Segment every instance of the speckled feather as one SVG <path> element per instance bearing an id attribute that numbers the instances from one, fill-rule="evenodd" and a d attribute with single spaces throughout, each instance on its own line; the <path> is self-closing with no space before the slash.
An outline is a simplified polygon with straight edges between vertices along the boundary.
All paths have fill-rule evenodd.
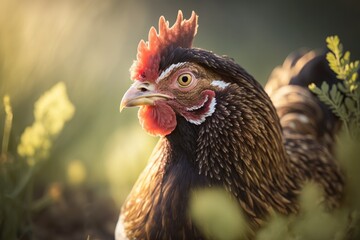
<path id="1" fill-rule="evenodd" d="M 333 207 L 339 204 L 343 187 L 342 177 L 333 155 L 332 145 L 334 130 L 328 131 L 321 128 L 327 125 L 317 101 L 306 87 L 284 85 L 286 95 L 280 87 L 271 94 L 272 102 L 260 85 L 240 67 L 231 60 L 221 57 L 200 49 L 181 49 L 180 58 L 174 58 L 174 62 L 184 60 L 202 65 L 210 71 L 215 72 L 231 85 L 222 91 L 218 91 L 216 96 L 217 102 L 215 113 L 199 126 L 191 124 L 178 115 L 178 125 L 174 132 L 160 140 L 148 166 L 141 175 L 122 210 L 128 237 L 140 239 L 176 239 L 176 236 L 183 236 L 182 239 L 203 239 L 186 214 L 186 209 L 190 191 L 199 187 L 222 186 L 233 194 L 248 217 L 250 225 L 254 230 L 262 225 L 270 211 L 285 214 L 298 212 L 297 196 L 304 182 L 312 180 L 323 186 L 329 207 Z M 304 123 L 299 119 L 304 115 L 310 119 Z M 297 95 L 291 101 L 287 98 L 291 95 Z"/>
<path id="2" fill-rule="evenodd" d="M 285 60 L 283 65 L 274 69 L 265 88 L 269 95 L 274 105 L 279 116 L 285 142 L 286 151 L 292 167 L 302 181 L 311 179 L 323 186 L 327 199 L 327 205 L 330 207 L 335 207 L 339 205 L 341 201 L 344 183 L 342 174 L 335 158 L 335 138 L 341 126 L 341 121 L 322 103 L 308 90 L 307 86 L 312 82 L 319 86 L 325 80 L 331 85 L 338 81 L 334 73 L 330 70 L 324 53 L 303 50 L 292 54 Z"/>
<path id="3" fill-rule="evenodd" d="M 265 89 L 249 74 L 231 59 L 217 55 L 205 50 L 194 48 L 184 48 L 180 46 L 162 56 L 159 66 L 159 74 L 173 64 L 184 62 L 200 65 L 213 80 L 220 79 L 226 83 L 224 88 L 214 88 L 216 95 L 216 111 L 200 125 L 195 125 L 186 120 L 183 116 L 177 115 L 177 126 L 172 133 L 161 138 L 150 159 L 148 165 L 139 178 L 122 208 L 122 226 L 127 239 L 205 239 L 187 214 L 188 201 L 192 190 L 200 188 L 218 186 L 223 187 L 232 194 L 246 214 L 250 227 L 254 231 L 262 225 L 270 213 L 277 212 L 285 215 L 297 212 L 299 207 L 297 197 L 304 183 L 308 181 L 314 181 L 323 187 L 327 205 L 331 208 L 340 205 L 343 188 L 343 177 L 334 157 L 334 137 L 340 126 L 339 120 L 308 91 L 307 84 L 328 79 L 331 85 L 334 77 L 325 64 L 325 57 L 314 53 L 302 52 L 291 55 L 282 66 L 275 69 Z"/>

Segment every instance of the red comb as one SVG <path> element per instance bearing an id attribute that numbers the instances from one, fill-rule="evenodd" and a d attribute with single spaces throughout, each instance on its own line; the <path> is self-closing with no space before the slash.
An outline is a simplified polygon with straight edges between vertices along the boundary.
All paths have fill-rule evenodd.
<path id="1" fill-rule="evenodd" d="M 169 28 L 169 23 L 162 15 L 159 20 L 159 34 L 154 27 L 151 27 L 148 37 L 148 41 L 141 40 L 138 46 L 137 59 L 130 68 L 131 79 L 152 81 L 156 80 L 159 74 L 159 67 L 162 56 L 168 51 L 175 49 L 176 47 L 191 48 L 192 42 L 197 30 L 197 19 L 198 17 L 193 10 L 190 19 L 184 21 L 182 11 L 179 10 L 177 19 L 173 26 Z"/>

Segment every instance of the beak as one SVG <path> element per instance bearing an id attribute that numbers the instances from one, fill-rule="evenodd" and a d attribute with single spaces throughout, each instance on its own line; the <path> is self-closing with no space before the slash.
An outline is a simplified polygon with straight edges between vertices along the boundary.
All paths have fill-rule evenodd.
<path id="1" fill-rule="evenodd" d="M 150 82 L 145 82 L 135 81 L 132 85 L 126 92 L 123 97 L 121 101 L 120 108 L 120 113 L 124 108 L 129 107 L 133 107 L 147 105 L 154 105 L 156 100 L 165 100 L 173 98 L 165 94 L 163 94 L 156 92 L 154 84 L 148 83 Z"/>

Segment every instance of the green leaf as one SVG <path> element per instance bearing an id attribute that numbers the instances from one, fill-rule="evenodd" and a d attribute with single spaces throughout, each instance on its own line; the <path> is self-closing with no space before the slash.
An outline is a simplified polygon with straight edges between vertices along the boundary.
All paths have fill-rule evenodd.
<path id="1" fill-rule="evenodd" d="M 327 82 L 323 82 L 321 86 L 321 88 L 322 92 L 327 93 L 329 90 L 329 86 Z"/>
<path id="2" fill-rule="evenodd" d="M 190 215 L 192 219 L 202 232 L 210 239 L 244 239 L 248 229 L 247 223 L 240 207 L 229 194 L 229 193 L 222 189 L 201 189 L 193 192 L 190 199 Z"/>
<path id="3" fill-rule="evenodd" d="M 340 39 L 339 38 L 336 34 L 335 36 L 330 36 L 326 38 L 326 42 L 328 43 L 327 46 L 330 50 L 334 52 L 334 53 L 339 50 Z"/>
<path id="4" fill-rule="evenodd" d="M 328 52 L 326 56 L 327 61 L 331 64 L 334 63 L 336 63 L 336 59 L 335 55 L 331 52 Z"/>
<path id="5" fill-rule="evenodd" d="M 332 71 L 333 70 L 338 76 L 340 73 L 340 69 L 338 65 L 338 62 L 335 55 L 331 52 L 329 52 L 328 54 L 327 52 L 326 58 L 329 63 L 329 65 Z"/>
<path id="6" fill-rule="evenodd" d="M 344 96 L 339 92 L 337 94 L 336 104 L 339 105 L 343 103 Z"/>
<path id="7" fill-rule="evenodd" d="M 336 85 L 332 85 L 330 93 L 330 95 L 333 101 L 336 101 L 338 93 L 338 91 Z"/>
<path id="8" fill-rule="evenodd" d="M 351 85 L 350 88 L 350 92 L 352 92 L 356 90 L 358 86 L 356 85 Z"/>
<path id="9" fill-rule="evenodd" d="M 348 51 L 346 51 L 343 57 L 344 62 L 347 64 L 350 62 L 350 52 Z"/>
<path id="10" fill-rule="evenodd" d="M 348 115 L 347 110 L 346 112 L 346 108 L 344 104 L 343 104 L 341 105 L 340 105 L 339 109 L 338 107 L 340 116 L 344 121 L 347 121 Z"/>
<path id="11" fill-rule="evenodd" d="M 348 97 L 346 97 L 344 101 L 346 107 L 348 112 L 351 112 L 355 110 L 355 101 Z"/>
<path id="12" fill-rule="evenodd" d="M 358 60 L 357 59 L 354 63 L 354 65 L 357 71 L 358 69 L 359 71 L 360 65 L 360 61 Z"/>
<path id="13" fill-rule="evenodd" d="M 310 90 L 314 93 L 318 95 L 322 93 L 322 91 L 313 83 L 312 83 L 308 86 Z"/>
<path id="14" fill-rule="evenodd" d="M 358 77 L 358 73 L 356 72 L 354 72 L 351 77 L 351 81 L 356 82 L 356 81 Z"/>
<path id="15" fill-rule="evenodd" d="M 327 82 L 322 82 L 320 89 L 314 84 L 309 84 L 309 89 L 316 94 L 318 98 L 330 108 L 333 113 L 343 121 L 348 133 L 353 138 L 355 134 L 360 140 L 360 91 L 358 79 L 358 73 L 360 66 L 360 62 L 358 61 L 351 62 L 350 58 L 351 54 L 347 50 L 343 55 L 343 46 L 340 41 L 339 37 L 335 35 L 336 36 L 329 36 L 326 40 L 327 46 L 330 51 L 326 54 L 326 58 L 329 64 L 330 69 L 336 74 L 336 76 L 340 81 L 330 87 Z"/>
<path id="16" fill-rule="evenodd" d="M 340 91 L 344 93 L 348 93 L 349 92 L 348 89 L 345 88 L 343 84 L 343 82 L 339 82 L 338 84 L 337 82 L 337 87 Z"/>

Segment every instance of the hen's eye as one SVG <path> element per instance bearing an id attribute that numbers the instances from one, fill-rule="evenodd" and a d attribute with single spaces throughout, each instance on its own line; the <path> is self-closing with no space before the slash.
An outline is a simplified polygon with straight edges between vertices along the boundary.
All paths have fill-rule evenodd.
<path id="1" fill-rule="evenodd" d="M 184 73 L 186 74 L 182 74 L 178 77 L 177 81 L 180 87 L 185 87 L 189 86 L 190 82 L 191 84 L 192 79 L 192 75 L 188 73 Z"/>

